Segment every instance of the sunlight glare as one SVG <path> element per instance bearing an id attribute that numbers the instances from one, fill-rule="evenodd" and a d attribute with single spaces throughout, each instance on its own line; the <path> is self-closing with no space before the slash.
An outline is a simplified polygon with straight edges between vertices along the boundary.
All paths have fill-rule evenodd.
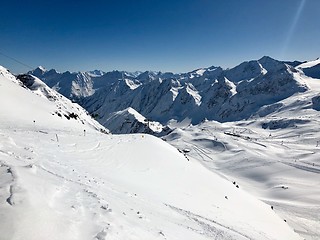
<path id="1" fill-rule="evenodd" d="M 287 51 L 289 45 L 293 36 L 296 26 L 299 20 L 303 9 L 306 2 L 306 0 L 302 0 L 298 8 L 291 25 L 288 32 L 282 51 L 282 55 L 281 53 L 282 58 L 284 58 Z"/>

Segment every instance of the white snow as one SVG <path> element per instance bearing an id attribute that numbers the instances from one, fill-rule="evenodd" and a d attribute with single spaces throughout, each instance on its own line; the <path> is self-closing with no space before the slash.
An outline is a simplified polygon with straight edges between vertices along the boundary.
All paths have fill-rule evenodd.
<path id="1" fill-rule="evenodd" d="M 230 91 L 232 95 L 232 96 L 236 94 L 237 93 L 236 89 L 236 86 L 233 82 L 229 81 L 226 77 L 224 78 L 227 85 L 231 87 Z"/>
<path id="2" fill-rule="evenodd" d="M 192 96 L 194 100 L 196 105 L 199 106 L 201 105 L 201 98 L 202 98 L 198 91 L 197 91 L 191 83 L 189 83 L 186 88 L 186 91 Z"/>
<path id="3" fill-rule="evenodd" d="M 305 68 L 310 68 L 315 66 L 319 64 L 320 64 L 320 58 L 315 59 L 317 60 L 308 61 L 297 66 L 296 68 L 304 69 Z"/>
<path id="4" fill-rule="evenodd" d="M 201 76 L 205 73 L 203 72 L 206 72 L 206 69 L 199 69 L 196 71 L 196 75 L 197 74 Z"/>
<path id="5" fill-rule="evenodd" d="M 230 181 L 207 169 L 191 156 L 187 158 L 173 147 L 160 139 L 145 134 L 125 135 L 120 136 L 103 134 L 95 130 L 99 124 L 83 116 L 84 123 L 72 119 L 68 120 L 51 114 L 57 108 L 54 101 L 50 101 L 20 86 L 14 78 L 1 69 L 0 82 L 0 209 L 1 222 L 0 227 L 0 239 L 23 240 L 88 239 L 220 239 L 259 239 L 264 240 L 288 239 L 292 240 L 301 239 L 269 206 L 237 187 Z"/>
<path id="6" fill-rule="evenodd" d="M 86 72 L 89 76 L 94 77 L 99 77 L 104 75 L 106 73 L 104 71 L 100 70 L 95 70 L 91 71 L 88 71 Z"/>
<path id="7" fill-rule="evenodd" d="M 121 134 L 132 133 L 132 130 L 134 130 L 136 134 L 138 132 L 142 133 L 149 132 L 150 130 L 154 133 L 158 133 L 162 132 L 163 128 L 164 128 L 160 123 L 155 121 L 149 120 L 143 116 L 134 109 L 129 107 L 129 108 L 113 113 L 107 120 L 104 124 L 109 126 L 110 131 L 117 134 Z"/>
<path id="8" fill-rule="evenodd" d="M 130 87 L 131 90 L 133 90 L 139 87 L 141 84 L 138 84 L 133 81 L 129 79 L 125 79 L 126 84 Z"/>
<path id="9" fill-rule="evenodd" d="M 36 67 L 43 72 L 46 72 L 48 70 L 46 68 L 40 65 L 41 66 Z"/>
<path id="10" fill-rule="evenodd" d="M 278 214 L 298 233 L 306 240 L 320 239 L 320 162 L 319 158 L 320 150 L 320 136 L 319 125 L 320 113 L 314 109 L 320 107 L 314 99 L 319 96 L 320 84 L 318 80 L 307 77 L 298 73 L 293 73 L 294 79 L 301 84 L 308 84 L 309 90 L 305 92 L 295 94 L 288 98 L 263 108 L 258 111 L 257 115 L 248 120 L 223 123 L 208 121 L 196 126 L 188 125 L 174 131 L 169 135 L 165 137 L 168 142 L 180 149 L 190 149 L 186 156 L 195 158 L 212 171 L 223 176 L 230 181 L 234 181 L 243 189 L 253 194 L 258 198 L 274 207 L 274 211 Z"/>
<path id="11" fill-rule="evenodd" d="M 259 61 L 257 61 L 261 69 L 261 73 L 264 75 L 267 74 L 268 71 L 263 67 Z"/>
<path id="12" fill-rule="evenodd" d="M 179 88 L 175 87 L 171 87 L 170 91 L 172 94 L 172 100 L 173 102 L 176 98 L 179 92 Z"/>
<path id="13" fill-rule="evenodd" d="M 134 115 L 134 116 L 138 121 L 143 122 L 144 122 L 145 118 L 146 117 L 144 117 L 132 108 L 128 108 L 127 110 L 130 114 Z"/>

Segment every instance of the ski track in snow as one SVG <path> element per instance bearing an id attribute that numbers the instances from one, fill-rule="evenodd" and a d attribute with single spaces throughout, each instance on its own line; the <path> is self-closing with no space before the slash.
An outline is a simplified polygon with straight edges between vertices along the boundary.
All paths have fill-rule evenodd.
<path id="1" fill-rule="evenodd" d="M 269 129 L 265 130 L 257 128 L 256 125 L 245 127 L 246 123 L 242 121 L 241 128 L 231 123 L 224 124 L 207 122 L 200 125 L 200 127 L 187 127 L 180 132 L 180 137 L 170 141 L 170 134 L 167 140 L 173 145 L 180 149 L 188 148 L 192 150 L 187 153 L 188 158 L 195 158 L 212 171 L 223 174 L 230 181 L 236 181 L 241 187 L 254 194 L 262 200 L 274 207 L 275 211 L 293 227 L 295 231 L 305 238 L 310 240 L 317 239 L 320 235 L 318 229 L 320 229 L 320 212 L 319 197 L 320 171 L 319 154 L 320 150 L 317 132 L 308 133 L 309 129 L 303 129 L 297 134 L 294 128 L 286 128 L 278 132 L 271 131 L 272 136 Z M 221 151 L 213 146 L 206 145 L 205 139 L 209 140 L 213 137 L 217 141 L 222 143 L 225 147 L 225 151 Z M 226 129 L 233 129 L 235 134 L 225 134 Z M 318 123 L 315 123 L 314 128 L 315 130 Z M 306 196 L 302 197 L 305 192 Z"/>
<path id="2" fill-rule="evenodd" d="M 188 238 L 185 234 L 184 239 L 251 239 L 246 234 L 247 230 L 237 230 L 230 226 L 178 207 L 173 207 L 170 203 L 153 201 L 150 196 L 125 190 L 121 190 L 124 185 L 119 185 L 109 176 L 110 172 L 105 176 L 92 172 L 96 168 L 86 163 L 90 157 L 96 159 L 95 164 L 102 162 L 101 156 L 105 151 L 109 151 L 115 142 L 105 143 L 98 139 L 92 141 L 83 136 L 70 133 L 66 135 L 59 133 L 59 142 L 53 141 L 55 134 L 49 131 L 44 136 L 42 132 L 16 131 L 2 148 L 6 159 L 13 159 L 17 165 L 13 167 L 16 173 L 9 177 L 14 185 L 6 193 L 7 202 L 12 206 L 17 207 L 31 204 L 30 209 L 25 213 L 30 214 L 31 209 L 43 209 L 43 214 L 47 214 L 48 220 L 53 221 L 64 218 L 62 222 L 51 228 L 45 229 L 37 233 L 40 236 L 47 236 L 54 231 L 62 231 L 50 239 L 57 239 L 63 236 L 67 239 L 125 239 L 129 236 L 150 236 L 146 238 L 165 239 L 181 239 L 171 230 L 174 225 L 182 232 L 193 232 Z M 117 138 L 116 145 L 130 144 L 135 141 L 144 141 L 144 136 L 134 135 L 123 138 L 112 136 L 107 136 L 108 139 Z M 129 167 L 128 163 L 123 163 L 113 160 L 107 164 L 120 171 Z M 34 226 L 37 230 L 41 220 L 41 213 L 34 215 Z M 162 226 L 156 227 L 160 217 L 167 219 L 168 223 Z M 29 183 L 34 184 L 39 175 L 42 179 L 34 189 L 30 188 Z M 34 155 L 33 159 L 27 159 L 25 152 L 30 152 Z M 10 133 L 7 129 L 0 132 L 4 138 Z M 28 239 L 36 233 L 32 230 L 25 238 Z M 14 157 L 8 153 L 10 149 L 17 152 Z M 172 219 L 168 218 L 174 212 L 179 214 Z M 37 145 L 37 139 L 41 136 L 41 146 Z M 145 167 L 138 172 L 151 170 Z M 9 169 L 3 163 L 0 168 Z M 69 139 L 74 139 L 74 143 L 68 143 Z M 21 137 L 31 140 L 25 142 Z M 24 201 L 23 195 L 27 193 L 27 197 Z M 38 208 L 32 204 L 38 202 Z M 63 226 L 68 226 L 67 233 Z M 23 234 L 19 229 L 16 234 Z M 140 222 L 137 226 L 135 221 Z M 146 231 L 143 235 L 141 231 Z"/>
<path id="3" fill-rule="evenodd" d="M 229 240 L 238 239 L 251 239 L 250 237 L 227 226 L 225 226 L 215 221 L 201 216 L 193 213 L 173 206 L 168 206 L 183 215 L 196 222 L 201 228 L 201 230 L 193 229 L 193 231 L 197 232 L 203 235 L 207 236 L 211 238 L 215 237 L 215 239 L 231 239 Z"/>

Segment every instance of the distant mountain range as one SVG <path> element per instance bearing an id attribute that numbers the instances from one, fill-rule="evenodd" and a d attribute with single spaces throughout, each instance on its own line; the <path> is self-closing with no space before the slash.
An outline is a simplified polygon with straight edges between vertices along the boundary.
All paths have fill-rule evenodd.
<path id="1" fill-rule="evenodd" d="M 60 73 L 53 69 L 48 71 L 41 67 L 27 73 L 39 78 L 52 88 L 73 101 L 78 103 L 83 107 L 103 125 L 115 133 L 142 132 L 154 131 L 145 124 L 145 128 L 140 126 L 137 116 L 141 116 L 153 122 L 158 126 L 164 126 L 174 122 L 188 121 L 193 124 L 197 124 L 205 120 L 215 120 L 221 122 L 234 121 L 249 118 L 263 113 L 266 106 L 274 104 L 299 92 L 304 92 L 308 90 L 307 77 L 320 78 L 320 60 L 305 62 L 289 62 L 279 61 L 266 56 L 258 60 L 246 61 L 231 69 L 223 69 L 219 67 L 211 67 L 198 69 L 190 72 L 177 74 L 169 72 L 165 73 L 148 71 L 131 73 L 123 71 L 104 72 L 99 70 L 73 73 L 69 72 Z M 158 128 L 157 133 L 161 132 Z"/>

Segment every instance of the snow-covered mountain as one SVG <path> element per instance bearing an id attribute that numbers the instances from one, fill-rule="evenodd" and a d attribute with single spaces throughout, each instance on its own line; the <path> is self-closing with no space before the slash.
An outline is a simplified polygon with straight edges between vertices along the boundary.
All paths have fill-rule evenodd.
<path id="1" fill-rule="evenodd" d="M 278 61 L 269 57 L 262 57 L 262 59 L 245 62 L 231 69 L 224 70 L 220 67 L 201 68 L 187 73 L 178 74 L 147 71 L 132 73 L 115 71 L 93 75 L 89 72 L 69 73 L 71 72 L 58 73 L 54 70 L 48 71 L 40 67 L 31 72 L 63 95 L 77 102 L 93 115 L 102 124 L 110 123 L 109 118 L 126 109 L 131 108 L 150 120 L 159 122 L 164 125 L 173 120 L 180 122 L 186 120 L 196 125 L 206 119 L 223 122 L 247 119 L 251 117 L 264 106 L 276 103 L 299 92 L 304 92 L 309 90 L 304 78 L 299 77 L 305 74 L 315 78 L 319 72 L 318 68 L 319 60 L 303 63 Z M 126 123 L 121 121 L 120 126 Z"/>
<path id="2" fill-rule="evenodd" d="M 240 240 L 247 239 L 275 240 L 280 239 L 302 239 L 268 205 L 256 199 L 228 180 L 209 170 L 192 157 L 187 157 L 162 140 L 146 134 L 120 135 L 102 134 L 96 122 L 87 115 L 81 115 L 82 110 L 72 103 L 49 89 L 38 79 L 28 75 L 22 75 L 17 78 L 1 67 L 0 72 L 0 100 L 1 104 L 0 119 L 0 236 L 0 240 L 77 239 L 232 239 Z M 61 107 L 63 111 L 72 109 L 79 119 L 64 117 L 54 113 Z M 135 114 L 131 109 L 127 111 Z"/>
<path id="3" fill-rule="evenodd" d="M 218 67 L 213 67 L 200 69 L 184 74 L 168 74 L 155 77 L 153 73 L 148 78 L 145 76 L 148 72 L 143 73 L 143 78 L 130 79 L 126 77 L 120 79 L 119 77 L 108 85 L 100 89 L 90 96 L 81 100 L 80 104 L 90 112 L 99 115 L 98 121 L 103 122 L 110 117 L 111 114 L 131 107 L 144 116 L 165 125 L 170 120 L 182 121 L 188 118 L 193 124 L 197 124 L 205 119 L 221 121 L 221 122 L 238 120 L 248 118 L 265 105 L 271 104 L 288 97 L 298 92 L 303 92 L 309 89 L 304 81 L 298 76 L 304 73 L 285 63 L 266 57 L 255 61 L 245 62 L 232 69 L 224 70 Z M 163 76 L 168 76 L 168 78 L 163 78 Z"/>
<path id="4" fill-rule="evenodd" d="M 102 72 L 96 70 L 91 72 L 84 72 L 72 73 L 68 71 L 63 73 L 60 73 L 53 69 L 48 71 L 42 67 L 39 67 L 34 70 L 27 73 L 31 74 L 39 78 L 49 86 L 71 100 L 79 99 L 79 98 L 88 96 L 93 94 L 95 90 L 94 89 L 91 79 L 97 77 L 101 76 Z"/>
<path id="5" fill-rule="evenodd" d="M 319 127 L 320 109 L 320 80 L 295 73 L 298 81 L 304 81 L 308 86 L 308 90 L 304 92 L 299 92 L 287 98 L 272 104 L 266 105 L 258 110 L 252 117 L 247 120 L 221 123 L 214 121 L 205 121 L 197 125 L 188 125 L 177 127 L 168 135 L 164 137 L 165 140 L 180 149 L 187 149 L 187 156 L 195 158 L 212 171 L 222 174 L 263 201 L 273 206 L 276 212 L 305 239 L 311 240 L 320 239 L 320 192 L 319 188 L 320 182 L 320 149 L 320 131 Z"/>
<path id="6" fill-rule="evenodd" d="M 113 83 L 120 80 L 123 80 L 135 82 L 139 84 L 142 82 L 148 82 L 153 80 L 162 76 L 168 76 L 159 72 L 145 71 L 147 72 L 133 72 L 119 71 L 105 72 L 100 70 L 96 70 L 83 72 L 72 72 L 67 71 L 62 73 L 58 72 L 54 69 L 48 70 L 41 66 L 27 73 L 35 76 L 39 78 L 44 82 L 50 87 L 54 89 L 66 97 L 74 101 L 78 101 L 82 98 L 87 97 L 93 95 L 95 91 L 103 87 L 109 87 Z"/>

